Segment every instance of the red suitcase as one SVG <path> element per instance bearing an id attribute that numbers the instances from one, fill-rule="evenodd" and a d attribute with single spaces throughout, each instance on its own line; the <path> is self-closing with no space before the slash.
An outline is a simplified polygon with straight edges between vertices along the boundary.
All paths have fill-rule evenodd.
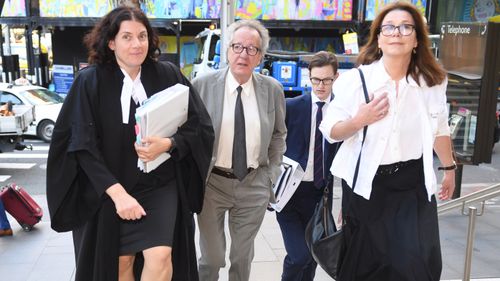
<path id="1" fill-rule="evenodd" d="M 6 211 L 10 213 L 19 223 L 25 231 L 31 231 L 34 225 L 38 223 L 41 219 L 43 215 L 43 210 L 24 189 L 13 183 L 3 187 L 0 191 L 0 197 L 5 207 Z"/>

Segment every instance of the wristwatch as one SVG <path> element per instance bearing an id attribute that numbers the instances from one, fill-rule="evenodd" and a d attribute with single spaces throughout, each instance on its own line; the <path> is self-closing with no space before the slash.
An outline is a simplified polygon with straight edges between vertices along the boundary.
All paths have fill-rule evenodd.
<path id="1" fill-rule="evenodd" d="M 439 167 L 438 166 L 438 170 L 453 170 L 457 169 L 457 166 L 455 161 L 453 161 L 453 164 L 449 166 L 441 167 L 443 166 Z"/>
<path id="2" fill-rule="evenodd" d="M 171 146 L 169 150 L 166 152 L 170 153 L 175 149 L 177 145 L 176 144 L 175 138 L 173 137 L 171 137 L 169 138 L 171 142 Z"/>

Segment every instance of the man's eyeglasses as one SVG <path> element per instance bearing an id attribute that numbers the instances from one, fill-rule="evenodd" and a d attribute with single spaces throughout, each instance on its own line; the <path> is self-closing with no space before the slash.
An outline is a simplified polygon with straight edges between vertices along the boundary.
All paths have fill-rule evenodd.
<path id="1" fill-rule="evenodd" d="M 311 77 L 310 80 L 313 85 L 318 85 L 322 82 L 325 86 L 327 85 L 331 85 L 333 83 L 334 79 L 332 78 L 328 78 L 320 79 L 315 77 Z"/>
<path id="2" fill-rule="evenodd" d="M 385 25 L 381 25 L 381 34 L 385 36 L 390 36 L 394 35 L 395 30 L 397 29 L 401 35 L 406 36 L 408 36 L 412 34 L 415 28 L 415 26 L 411 24 L 402 24 L 398 26 L 392 25 L 393 24 L 389 24 Z"/>
<path id="3" fill-rule="evenodd" d="M 237 43 L 234 43 L 230 45 L 234 53 L 239 54 L 240 54 L 245 50 L 248 55 L 253 56 L 257 55 L 258 52 L 260 52 L 260 49 L 256 47 L 249 45 L 251 46 L 246 46 L 246 47 L 241 44 Z"/>

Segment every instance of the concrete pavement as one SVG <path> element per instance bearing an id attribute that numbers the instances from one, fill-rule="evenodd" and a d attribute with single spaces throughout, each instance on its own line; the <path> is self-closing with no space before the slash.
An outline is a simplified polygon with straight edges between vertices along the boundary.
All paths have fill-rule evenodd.
<path id="1" fill-rule="evenodd" d="M 71 233 L 57 233 L 51 230 L 46 205 L 45 195 L 35 195 L 35 200 L 40 203 L 45 212 L 42 222 L 36 226 L 32 232 L 24 232 L 17 223 L 10 218 L 14 231 L 14 236 L 0 238 L 0 281 L 72 281 L 74 272 L 74 260 Z M 476 231 L 472 267 L 472 277 L 482 281 L 500 281 L 500 197 L 487 202 L 486 213 L 476 220 Z M 275 213 L 267 212 L 262 226 L 255 241 L 255 258 L 252 266 L 251 281 L 274 281 L 280 280 L 283 259 L 286 254 L 283 243 L 280 230 L 275 218 Z M 441 241 L 443 256 L 443 267 L 442 280 L 461 280 L 463 274 L 467 225 L 468 220 L 466 216 L 461 215 L 461 209 L 444 214 L 439 217 Z M 340 188 L 336 187 L 334 191 L 334 215 L 338 214 L 340 202 Z M 462 195 L 486 187 L 469 184 L 462 187 Z M 315 280 L 320 281 L 333 280 L 323 271 L 318 268 Z M 227 265 L 221 272 L 220 281 L 227 281 L 228 260 Z"/>

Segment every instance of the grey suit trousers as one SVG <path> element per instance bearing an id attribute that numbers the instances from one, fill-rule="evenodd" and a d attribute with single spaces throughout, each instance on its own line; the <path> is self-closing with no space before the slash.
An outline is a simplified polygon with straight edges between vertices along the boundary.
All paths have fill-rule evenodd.
<path id="1" fill-rule="evenodd" d="M 200 281 L 218 281 L 220 268 L 225 267 L 226 242 L 225 233 L 225 223 L 226 211 L 228 215 L 228 226 L 231 239 L 231 244 L 229 258 L 231 264 L 229 271 L 229 281 L 249 281 L 251 265 L 254 255 L 254 240 L 262 223 L 270 197 L 271 182 L 265 169 L 259 168 L 249 173 L 241 182 L 212 173 L 209 178 L 206 190 L 202 212 L 198 216 L 198 220 L 200 235 L 200 246 L 201 256 L 199 260 L 199 273 Z"/>

